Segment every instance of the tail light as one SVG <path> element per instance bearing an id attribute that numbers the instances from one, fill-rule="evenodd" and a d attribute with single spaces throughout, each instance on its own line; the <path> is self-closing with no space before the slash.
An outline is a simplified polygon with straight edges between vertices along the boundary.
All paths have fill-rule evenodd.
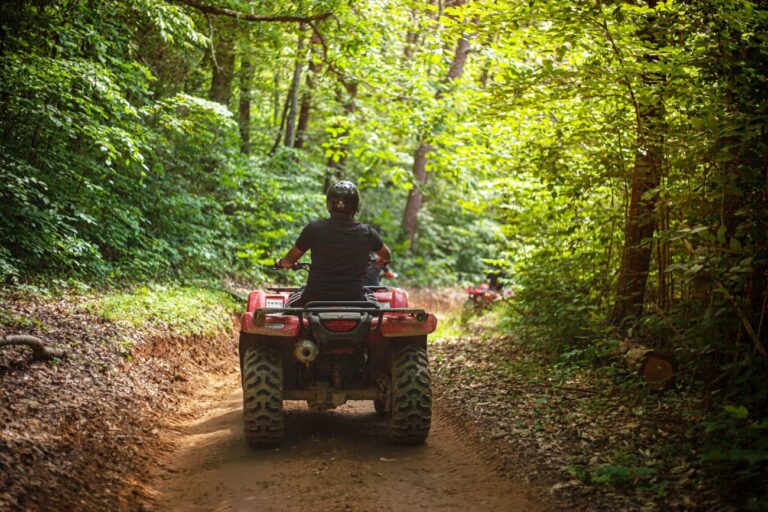
<path id="1" fill-rule="evenodd" d="M 353 330 L 357 326 L 358 322 L 354 320 L 328 320 L 323 324 L 326 329 L 333 332 L 347 332 Z"/>
<path id="2" fill-rule="evenodd" d="M 491 298 L 493 297 L 493 293 L 491 292 L 485 292 L 483 295 L 487 298 Z"/>

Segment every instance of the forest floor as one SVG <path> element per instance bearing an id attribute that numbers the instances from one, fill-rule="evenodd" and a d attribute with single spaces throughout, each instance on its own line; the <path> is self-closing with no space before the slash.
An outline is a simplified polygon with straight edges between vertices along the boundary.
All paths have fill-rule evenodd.
<path id="1" fill-rule="evenodd" d="M 327 413 L 310 413 L 302 404 L 287 402 L 286 441 L 278 450 L 249 450 L 241 432 L 241 398 L 233 332 L 221 332 L 216 336 L 169 335 L 161 329 L 133 331 L 95 314 L 76 296 L 40 299 L 3 295 L 0 333 L 21 332 L 37 334 L 68 348 L 69 357 L 51 362 L 31 362 L 25 348 L 0 350 L 0 510 L 242 510 L 260 506 L 274 510 L 690 510 L 723 508 L 711 490 L 702 485 L 698 467 L 687 460 L 683 448 L 664 453 L 673 444 L 689 444 L 690 418 L 677 397 L 650 395 L 638 387 L 620 389 L 589 369 L 557 368 L 536 351 L 496 332 L 493 314 L 476 316 L 458 327 L 449 317 L 464 294 L 440 292 L 414 293 L 413 302 L 440 313 L 444 326 L 430 344 L 435 400 L 433 429 L 424 447 L 393 447 L 388 440 L 386 424 L 367 403 L 354 402 Z"/>
<path id="2" fill-rule="evenodd" d="M 107 320 L 92 309 L 95 296 L 76 294 L 54 296 L 36 291 L 32 293 L 0 293 L 0 334 L 33 334 L 52 345 L 66 349 L 66 357 L 47 362 L 33 361 L 27 347 L 7 347 L 0 349 L 0 510 L 57 511 L 144 510 L 149 502 L 143 486 L 158 454 L 171 447 L 158 436 L 164 418 L 176 413 L 183 397 L 191 393 L 200 374 L 219 374 L 236 355 L 233 331 L 227 330 L 211 336 L 184 334 L 150 321 L 141 329 L 131 329 L 122 322 Z"/>
<path id="3" fill-rule="evenodd" d="M 436 397 L 439 403 L 468 426 L 483 443 L 493 447 L 502 471 L 531 483 L 541 501 L 551 501 L 557 509 L 580 510 L 738 510 L 737 506 L 724 502 L 722 478 L 706 471 L 692 449 L 701 444 L 703 410 L 700 396 L 669 390 L 662 394 L 652 392 L 622 368 L 556 361 L 536 347 L 525 344 L 513 336 L 498 334 L 496 314 L 489 312 L 472 316 L 460 326 L 447 326 L 448 335 L 436 338 L 430 347 Z"/>

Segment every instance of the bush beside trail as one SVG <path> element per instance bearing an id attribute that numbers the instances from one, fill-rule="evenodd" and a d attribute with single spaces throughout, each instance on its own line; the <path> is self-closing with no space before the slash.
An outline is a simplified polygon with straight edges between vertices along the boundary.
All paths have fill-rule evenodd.
<path id="1" fill-rule="evenodd" d="M 165 448 L 157 435 L 165 415 L 173 409 L 182 389 L 193 384 L 199 373 L 231 367 L 236 358 L 231 319 L 234 304 L 227 294 L 192 288 L 154 286 L 123 292 L 54 295 L 7 292 L 0 297 L 0 335 L 21 333 L 36 335 L 51 343 L 67 347 L 68 358 L 49 362 L 33 362 L 23 347 L 7 347 L 0 354 L 0 510 L 106 510 L 147 508 L 150 499 L 142 489 L 156 455 Z"/>

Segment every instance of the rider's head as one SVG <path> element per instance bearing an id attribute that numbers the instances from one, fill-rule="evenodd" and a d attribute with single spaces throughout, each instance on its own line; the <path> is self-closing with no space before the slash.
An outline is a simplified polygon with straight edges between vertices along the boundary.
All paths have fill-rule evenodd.
<path id="1" fill-rule="evenodd" d="M 358 211 L 359 201 L 359 193 L 357 187 L 350 181 L 343 180 L 335 183 L 328 190 L 326 196 L 326 202 L 328 211 L 332 214 L 338 214 L 352 216 Z"/>

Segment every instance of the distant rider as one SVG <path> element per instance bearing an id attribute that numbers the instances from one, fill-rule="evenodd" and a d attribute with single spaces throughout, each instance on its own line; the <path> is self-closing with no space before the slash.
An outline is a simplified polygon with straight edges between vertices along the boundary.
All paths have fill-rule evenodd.
<path id="1" fill-rule="evenodd" d="M 355 221 L 354 216 L 359 210 L 359 193 L 356 186 L 348 181 L 339 181 L 329 188 L 326 195 L 326 204 L 331 218 L 313 221 L 306 225 L 293 246 L 284 257 L 275 262 L 281 268 L 291 268 L 307 251 L 311 251 L 311 266 L 306 286 L 298 293 L 291 297 L 287 305 L 299 307 L 311 301 L 362 301 L 367 300 L 362 282 L 369 264 L 369 253 L 373 252 L 377 256 L 379 265 L 384 266 L 391 260 L 391 252 L 378 233 L 368 225 Z"/>
<path id="2" fill-rule="evenodd" d="M 392 271 L 388 264 L 381 265 L 378 258 L 374 252 L 369 255 L 369 263 L 368 268 L 364 277 L 363 284 L 365 286 L 381 286 L 381 278 L 382 276 L 388 279 L 393 279 L 397 277 L 396 273 Z"/>

